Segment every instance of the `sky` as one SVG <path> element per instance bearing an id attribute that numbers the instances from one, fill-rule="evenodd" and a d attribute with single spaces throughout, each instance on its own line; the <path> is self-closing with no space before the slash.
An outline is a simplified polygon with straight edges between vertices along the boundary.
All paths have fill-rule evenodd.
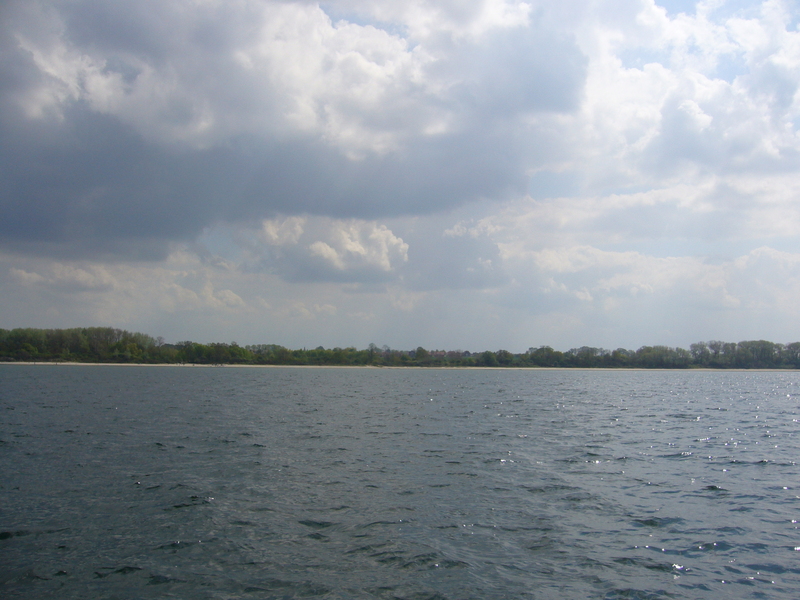
<path id="1" fill-rule="evenodd" d="M 336 346 L 523 351 L 537 346 L 622 348 L 760 339 L 786 343 L 800 340 L 800 6 L 790 0 L 515 0 L 295 1 L 233 0 L 4 0 L 0 5 L 0 328 L 112 326 L 177 341 L 280 344 L 291 348 Z"/>

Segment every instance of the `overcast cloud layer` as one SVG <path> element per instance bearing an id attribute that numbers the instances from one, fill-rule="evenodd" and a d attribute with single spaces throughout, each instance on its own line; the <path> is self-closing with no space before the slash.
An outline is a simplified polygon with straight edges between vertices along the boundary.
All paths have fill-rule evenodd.
<path id="1" fill-rule="evenodd" d="M 6 0 L 0 14 L 0 328 L 113 325 L 180 340 L 365 347 L 370 342 L 400 348 L 524 349 L 546 343 L 560 349 L 583 345 L 636 348 L 645 344 L 680 345 L 708 339 L 800 340 L 800 40 L 798 4 L 779 0 L 663 0 L 484 1 L 331 2 L 228 0 Z"/>

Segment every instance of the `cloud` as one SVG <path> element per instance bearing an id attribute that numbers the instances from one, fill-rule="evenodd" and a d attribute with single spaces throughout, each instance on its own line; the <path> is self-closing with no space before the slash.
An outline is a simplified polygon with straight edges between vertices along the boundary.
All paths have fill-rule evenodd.
<path id="1" fill-rule="evenodd" d="M 393 261 L 407 262 L 408 245 L 384 226 L 379 226 L 373 223 L 343 222 L 333 222 L 330 234 L 332 246 L 322 241 L 314 242 L 309 248 L 313 256 L 320 256 L 329 261 L 336 269 L 345 270 L 350 264 L 354 267 L 365 266 L 372 267 L 385 272 L 392 270 Z"/>
<path id="2" fill-rule="evenodd" d="M 304 226 L 306 222 L 306 218 L 300 217 L 289 217 L 282 220 L 274 219 L 265 219 L 262 224 L 262 237 L 267 244 L 279 246 L 290 244 L 297 244 L 304 231 Z"/>
<path id="3" fill-rule="evenodd" d="M 579 40 L 582 48 L 591 58 L 584 106 L 571 134 L 575 136 L 575 153 L 569 166 L 579 170 L 590 193 L 602 193 L 615 189 L 657 185 L 667 180 L 678 181 L 701 174 L 733 175 L 742 173 L 791 172 L 797 168 L 796 101 L 786 101 L 796 94 L 798 80 L 797 61 L 798 35 L 787 3 L 775 2 L 754 3 L 739 12 L 731 14 L 728 3 L 702 4 L 695 14 L 681 14 L 670 20 L 657 6 L 641 1 L 632 19 L 602 17 L 604 28 L 591 22 Z M 768 92 L 777 85 L 781 93 Z"/>
<path id="4" fill-rule="evenodd" d="M 523 3 L 477 2 L 457 10 L 447 4 L 425 3 L 392 10 L 365 2 L 323 5 L 288 3 L 184 3 L 74 3 L 67 5 L 10 2 L 4 9 L 4 44 L 9 56 L 0 122 L 6 143 L 1 242 L 33 252 L 87 254 L 102 252 L 141 258 L 165 256 L 168 241 L 189 241 L 212 222 L 305 212 L 341 217 L 372 218 L 437 211 L 482 198 L 502 199 L 520 195 L 531 172 L 572 169 L 586 191 L 655 183 L 660 179 L 763 168 L 765 161 L 787 173 L 797 166 L 797 137 L 790 125 L 797 116 L 798 34 L 788 29 L 792 17 L 780 3 L 764 3 L 760 12 L 722 17 L 709 8 L 670 20 L 656 5 L 634 1 L 607 13 L 604 4 L 583 6 L 585 13 Z M 743 72 L 731 81 L 715 78 L 720 59 L 730 56 L 740 58 Z M 620 57 L 649 50 L 660 52 L 661 60 L 628 67 Z M 337 20 L 323 10 L 350 15 Z"/>
<path id="5" fill-rule="evenodd" d="M 9 324 L 46 314 L 53 324 L 102 319 L 109 324 L 141 323 L 146 330 L 223 332 L 281 334 L 286 344 L 340 344 L 347 337 L 412 346 L 452 335 L 454 345 L 536 345 L 536 338 L 552 345 L 678 343 L 709 337 L 780 337 L 791 322 L 800 213 L 800 37 L 797 5 L 786 1 L 655 2 L 651 0 L 548 2 L 506 0 L 377 2 L 372 0 L 232 2 L 218 0 L 26 2 L 13 0 L 0 4 L 0 270 L 5 318 Z M 324 328 L 326 341 L 310 340 Z"/>
<path id="6" fill-rule="evenodd" d="M 333 281 L 357 283 L 369 283 L 389 281 L 400 276 L 400 270 L 408 260 L 409 245 L 386 226 L 375 221 L 305 216 L 301 217 L 286 217 L 264 220 L 259 231 L 254 234 L 243 231 L 233 234 L 233 242 L 243 248 L 246 254 L 245 260 L 250 270 L 276 272 L 288 281 Z"/>
<path id="7" fill-rule="evenodd" d="M 585 61 L 568 34 L 556 33 L 530 18 L 527 4 L 485 3 L 465 13 L 418 8 L 398 16 L 409 19 L 405 36 L 366 22 L 335 21 L 315 3 L 121 2 L 108 5 L 87 0 L 68 4 L 8 2 L 2 8 L 3 86 L 0 104 L 0 132 L 3 136 L 0 244 L 33 253 L 82 255 L 106 253 L 142 258 L 166 256 L 169 241 L 189 241 L 210 223 L 304 212 L 338 217 L 365 218 L 434 211 L 484 197 L 502 197 L 524 189 L 529 160 L 523 119 L 539 113 L 574 111 L 578 105 L 585 74 Z M 423 32 L 439 18 L 452 24 L 437 34 Z"/>
<path id="8" fill-rule="evenodd" d="M 170 313 L 203 309 L 240 309 L 246 306 L 244 300 L 230 289 L 221 289 L 213 283 L 215 268 L 203 266 L 193 255 L 185 252 L 176 252 L 171 255 L 167 264 L 155 268 L 146 264 L 135 265 L 86 262 L 34 262 L 36 271 L 13 267 L 9 269 L 10 277 L 30 289 L 35 294 L 57 294 L 63 298 L 70 297 L 73 303 L 85 302 L 87 312 L 97 310 L 100 315 L 112 313 L 124 314 L 139 305 L 152 309 L 156 308 Z"/>

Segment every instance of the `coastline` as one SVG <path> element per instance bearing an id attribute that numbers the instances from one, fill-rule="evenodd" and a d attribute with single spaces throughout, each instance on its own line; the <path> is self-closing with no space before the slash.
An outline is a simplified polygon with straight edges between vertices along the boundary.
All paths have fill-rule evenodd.
<path id="1" fill-rule="evenodd" d="M 194 368 L 280 368 L 303 369 L 384 369 L 447 370 L 470 371 L 476 370 L 485 371 L 587 371 L 632 372 L 651 371 L 676 372 L 799 372 L 795 369 L 767 368 L 710 368 L 706 367 L 686 368 L 653 368 L 611 367 L 511 367 L 493 366 L 489 367 L 477 366 L 425 366 L 411 365 L 407 366 L 361 365 L 291 365 L 269 364 L 215 364 L 179 363 L 100 363 L 65 361 L 54 362 L 40 361 L 9 361 L 0 363 L 0 365 L 51 366 L 130 367 L 155 367 Z"/>

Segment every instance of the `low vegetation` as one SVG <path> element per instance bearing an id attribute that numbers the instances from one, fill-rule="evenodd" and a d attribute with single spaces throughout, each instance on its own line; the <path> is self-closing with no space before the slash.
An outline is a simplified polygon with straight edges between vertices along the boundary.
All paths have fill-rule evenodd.
<path id="1" fill-rule="evenodd" d="M 339 365 L 453 367 L 536 367 L 619 368 L 800 368 L 800 342 L 781 344 L 762 340 L 733 343 L 715 341 L 694 343 L 688 349 L 659 346 L 645 346 L 635 350 L 583 347 L 561 352 L 547 346 L 533 347 L 524 353 L 516 354 L 503 350 L 474 353 L 462 351 L 427 350 L 421 347 L 408 351 L 396 350 L 371 344 L 367 349 L 359 350 L 353 347 L 326 349 L 322 347 L 292 350 L 279 345 L 268 344 L 240 346 L 236 342 L 203 344 L 187 341 L 176 344 L 165 344 L 163 338 L 107 327 L 64 329 L 0 329 L 0 361 L 115 363 L 168 364 Z"/>

